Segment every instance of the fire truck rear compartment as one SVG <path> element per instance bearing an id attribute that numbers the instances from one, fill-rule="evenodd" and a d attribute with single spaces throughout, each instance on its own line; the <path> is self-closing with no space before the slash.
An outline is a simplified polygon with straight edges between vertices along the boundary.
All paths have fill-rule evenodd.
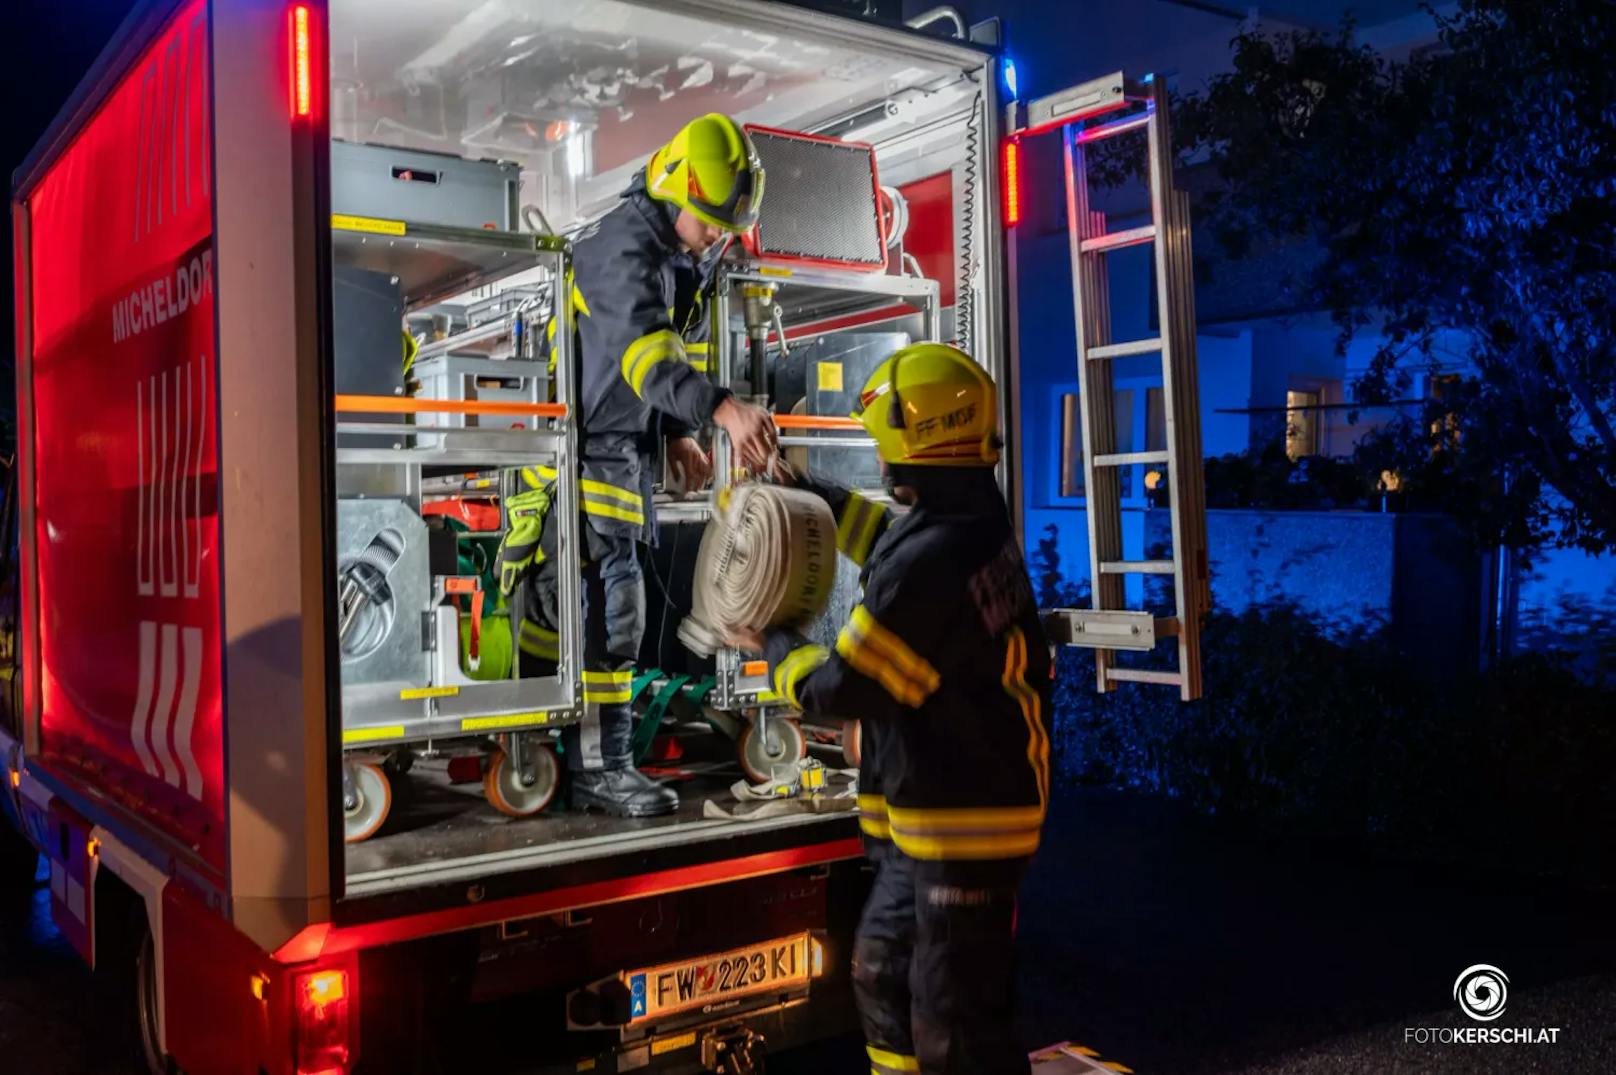
<path id="1" fill-rule="evenodd" d="M 857 738 L 842 719 L 805 727 L 768 697 L 767 679 L 733 652 L 702 662 L 677 642 L 707 505 L 658 494 L 660 544 L 646 557 L 647 633 L 634 683 L 636 709 L 662 719 L 660 743 L 642 735 L 641 766 L 680 792 L 680 810 L 664 818 L 624 819 L 568 812 L 559 730 L 581 718 L 577 487 L 566 480 L 579 453 L 576 385 L 548 357 L 568 358 L 567 239 L 610 208 L 655 148 L 688 119 L 716 109 L 763 129 L 772 164 L 764 212 L 820 212 L 837 227 L 806 228 L 780 216 L 725 267 L 736 297 L 715 299 L 706 372 L 721 383 L 827 428 L 782 431 L 789 457 L 868 489 L 879 481 L 872 451 L 844 421 L 870 368 L 913 338 L 959 339 L 994 365 L 999 344 L 986 297 L 997 284 L 988 249 L 993 90 L 989 57 L 957 44 L 868 28 L 770 4 L 601 0 L 582 13 L 535 0 L 502 5 L 438 4 L 402 11 L 384 0 L 334 0 L 329 9 L 336 568 L 343 778 L 333 826 L 347 836 L 343 919 L 498 896 L 537 883 L 562 884 L 813 845 L 849 844 L 857 829 L 850 809 L 817 809 L 743 822 L 712 815 L 736 807 L 730 788 L 806 753 L 839 770 L 856 760 Z M 563 622 L 546 644 L 562 655 L 554 675 L 523 675 L 512 659 L 525 642 L 521 589 L 503 600 L 489 563 L 508 525 L 509 499 L 532 484 L 527 474 L 552 483 L 550 511 L 562 517 Z M 831 608 L 809 633 L 829 643 L 857 596 L 857 569 L 843 562 Z M 742 287 L 770 286 L 764 325 L 743 319 Z M 870 210 L 824 202 L 823 177 L 835 174 Z M 836 167 L 814 168 L 815 153 L 838 153 Z M 832 777 L 830 792 L 849 792 L 848 777 Z"/>

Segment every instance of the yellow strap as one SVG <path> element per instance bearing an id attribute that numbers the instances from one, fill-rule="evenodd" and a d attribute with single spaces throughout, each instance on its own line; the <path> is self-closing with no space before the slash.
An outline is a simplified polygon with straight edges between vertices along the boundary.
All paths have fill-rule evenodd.
<path id="1" fill-rule="evenodd" d="M 873 1045 L 867 1045 L 867 1053 L 873 1065 L 878 1069 L 883 1069 L 881 1075 L 889 1073 L 918 1072 L 920 1068 L 916 1056 L 892 1052 Z"/>
<path id="2" fill-rule="evenodd" d="M 787 699 L 794 708 L 802 709 L 798 694 L 798 689 L 803 679 L 829 659 L 829 652 L 824 646 L 811 644 L 797 648 L 787 655 L 775 668 L 773 679 L 775 693 Z"/>
<path id="3" fill-rule="evenodd" d="M 610 671 L 593 671 L 587 670 L 582 673 L 582 681 L 587 684 L 631 685 L 633 676 L 632 669 Z"/>
<path id="4" fill-rule="evenodd" d="M 583 690 L 583 701 L 604 704 L 611 704 L 629 702 L 632 696 L 632 687 L 610 687 L 592 688 L 586 685 Z"/>

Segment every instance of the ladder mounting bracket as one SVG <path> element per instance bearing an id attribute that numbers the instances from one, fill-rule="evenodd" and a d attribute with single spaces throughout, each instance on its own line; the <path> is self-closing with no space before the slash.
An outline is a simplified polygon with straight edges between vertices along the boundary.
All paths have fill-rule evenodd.
<path id="1" fill-rule="evenodd" d="M 1042 611 L 1045 634 L 1052 643 L 1093 648 L 1119 649 L 1149 651 L 1156 645 L 1156 619 L 1151 613 L 1142 611 L 1100 611 L 1080 609 L 1054 609 Z"/>

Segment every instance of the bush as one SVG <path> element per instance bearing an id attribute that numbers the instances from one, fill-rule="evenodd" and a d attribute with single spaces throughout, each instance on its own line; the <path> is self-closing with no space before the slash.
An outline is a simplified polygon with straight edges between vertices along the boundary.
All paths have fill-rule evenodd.
<path id="1" fill-rule="evenodd" d="M 1368 840 L 1397 854 L 1444 860 L 1483 860 L 1538 872 L 1616 883 L 1616 693 L 1577 678 L 1560 654 L 1532 654 L 1514 659 L 1467 683 L 1413 677 L 1375 632 L 1328 636 L 1317 621 L 1294 607 L 1281 605 L 1210 617 L 1203 636 L 1204 698 L 1187 705 L 1163 690 L 1128 685 L 1106 696 L 1095 693 L 1092 653 L 1068 648 L 1060 654 L 1053 729 L 1058 766 L 1064 780 L 1129 788 L 1184 800 L 1200 812 L 1241 819 L 1284 834 Z"/>

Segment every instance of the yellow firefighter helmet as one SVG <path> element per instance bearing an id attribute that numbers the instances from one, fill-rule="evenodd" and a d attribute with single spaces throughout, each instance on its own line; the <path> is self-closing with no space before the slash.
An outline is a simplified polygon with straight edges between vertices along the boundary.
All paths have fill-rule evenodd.
<path id="1" fill-rule="evenodd" d="M 996 390 L 991 377 L 958 348 L 938 343 L 915 343 L 897 351 L 874 370 L 861 391 L 858 418 L 876 441 L 880 457 L 889 464 L 956 466 L 992 466 L 999 461 Z"/>
<path id="2" fill-rule="evenodd" d="M 676 205 L 708 224 L 736 234 L 748 231 L 756 222 L 763 195 L 764 171 L 750 137 L 731 117 L 712 112 L 689 122 L 665 145 L 654 153 L 647 168 L 646 183 L 650 196 Z"/>

